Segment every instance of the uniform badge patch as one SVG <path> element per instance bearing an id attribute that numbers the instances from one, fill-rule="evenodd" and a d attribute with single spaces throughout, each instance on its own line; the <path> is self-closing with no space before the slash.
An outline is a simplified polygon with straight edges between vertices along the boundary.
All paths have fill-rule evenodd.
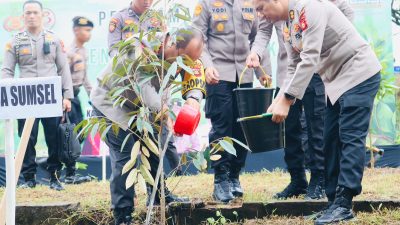
<path id="1" fill-rule="evenodd" d="M 295 17 L 294 10 L 290 10 L 289 12 L 289 16 L 290 20 L 294 20 Z"/>
<path id="2" fill-rule="evenodd" d="M 296 39 L 298 40 L 302 38 L 302 35 L 299 33 L 298 32 L 295 36 Z"/>
<path id="3" fill-rule="evenodd" d="M 6 51 L 10 51 L 12 48 L 12 44 L 13 43 L 10 42 L 6 43 L 5 50 Z"/>
<path id="4" fill-rule="evenodd" d="M 245 1 L 243 5 L 245 6 L 243 7 L 252 7 L 253 5 L 251 1 Z"/>
<path id="5" fill-rule="evenodd" d="M 202 5 L 201 4 L 197 4 L 195 8 L 194 14 L 195 16 L 199 16 L 201 13 L 203 9 Z"/>
<path id="6" fill-rule="evenodd" d="M 305 12 L 304 8 L 303 8 L 300 14 L 299 20 L 301 29 L 304 31 L 308 28 L 307 20 L 306 19 Z"/>
<path id="7" fill-rule="evenodd" d="M 212 15 L 213 19 L 214 20 L 219 20 L 220 17 L 219 14 L 214 14 Z"/>
<path id="8" fill-rule="evenodd" d="M 109 26 L 109 30 L 111 33 L 115 31 L 116 28 L 118 23 L 119 23 L 118 19 L 114 18 L 113 17 L 110 21 Z"/>
<path id="9" fill-rule="evenodd" d="M 300 25 L 296 23 L 295 25 L 294 23 L 294 30 L 296 33 L 300 31 Z"/>
<path id="10" fill-rule="evenodd" d="M 224 13 L 226 14 L 222 14 L 221 16 L 221 19 L 226 20 L 230 19 L 229 18 L 228 14 Z"/>
<path id="11" fill-rule="evenodd" d="M 220 32 L 224 31 L 225 27 L 224 28 L 224 23 L 218 23 L 216 27 L 216 29 L 219 33 Z"/>
<path id="12" fill-rule="evenodd" d="M 283 31 L 283 35 L 285 43 L 286 42 L 290 41 L 290 39 L 289 30 L 287 26 L 285 24 Z"/>

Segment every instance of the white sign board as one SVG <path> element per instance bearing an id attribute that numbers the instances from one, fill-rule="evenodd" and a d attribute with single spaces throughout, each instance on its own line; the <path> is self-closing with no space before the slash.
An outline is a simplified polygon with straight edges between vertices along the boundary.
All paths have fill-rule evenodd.
<path id="1" fill-rule="evenodd" d="M 43 118 L 62 116 L 62 100 L 61 77 L 57 76 L 58 77 L 42 77 L 30 78 L 8 79 L 4 79 L 0 80 L 0 120 L 7 119 Z"/>

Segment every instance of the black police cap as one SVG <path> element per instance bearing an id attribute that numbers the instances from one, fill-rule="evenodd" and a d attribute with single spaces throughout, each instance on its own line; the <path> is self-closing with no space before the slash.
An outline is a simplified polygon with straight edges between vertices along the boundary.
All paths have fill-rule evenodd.
<path id="1" fill-rule="evenodd" d="M 93 22 L 86 18 L 84 17 L 78 16 L 73 18 L 73 25 L 74 29 L 76 27 L 92 27 L 93 29 L 94 25 Z"/>

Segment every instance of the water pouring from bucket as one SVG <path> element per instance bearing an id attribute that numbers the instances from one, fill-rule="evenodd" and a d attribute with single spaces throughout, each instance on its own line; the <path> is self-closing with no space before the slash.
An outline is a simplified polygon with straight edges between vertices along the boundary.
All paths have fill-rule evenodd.
<path id="1" fill-rule="evenodd" d="M 237 102 L 240 119 L 239 117 L 238 121 L 240 123 L 248 145 L 253 153 L 271 151 L 283 148 L 284 146 L 284 123 L 280 124 L 277 124 L 271 121 L 272 114 L 268 113 L 265 113 L 266 109 L 271 105 L 274 95 L 275 88 L 271 88 L 271 82 L 266 82 L 264 88 L 238 88 L 234 90 Z M 243 76 L 243 75 L 248 68 L 246 66 L 240 77 L 239 82 L 239 87 Z M 265 71 L 261 68 L 262 72 L 266 75 Z"/>

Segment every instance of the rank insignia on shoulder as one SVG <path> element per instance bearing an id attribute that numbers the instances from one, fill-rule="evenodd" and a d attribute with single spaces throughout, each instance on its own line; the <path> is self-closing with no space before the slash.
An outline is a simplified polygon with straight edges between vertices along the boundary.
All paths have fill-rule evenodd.
<path id="1" fill-rule="evenodd" d="M 201 14 L 203 9 L 202 5 L 198 3 L 195 8 L 194 14 L 195 16 L 199 16 Z"/>

